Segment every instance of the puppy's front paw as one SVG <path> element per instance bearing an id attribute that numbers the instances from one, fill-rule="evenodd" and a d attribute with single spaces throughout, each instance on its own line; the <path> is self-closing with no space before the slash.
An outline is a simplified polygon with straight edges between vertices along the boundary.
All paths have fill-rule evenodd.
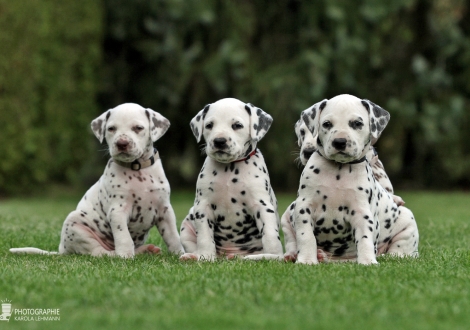
<path id="1" fill-rule="evenodd" d="M 116 238 L 115 243 L 115 254 L 120 257 L 125 258 L 133 258 L 136 253 L 136 251 L 133 240 L 132 239 L 122 238 Z"/>
<path id="2" fill-rule="evenodd" d="M 377 265 L 379 264 L 375 258 L 369 257 L 371 258 L 363 257 L 358 257 L 357 262 L 359 263 L 357 264 L 368 265 L 372 265 L 376 264 Z"/>
<path id="3" fill-rule="evenodd" d="M 216 255 L 210 254 L 205 254 L 203 255 L 199 255 L 198 258 L 199 261 L 203 261 L 212 262 L 216 260 Z"/>
<path id="4" fill-rule="evenodd" d="M 311 265 L 313 265 L 318 264 L 318 260 L 316 256 L 306 256 L 298 255 L 296 263 Z"/>
<path id="5" fill-rule="evenodd" d="M 116 251 L 116 255 L 122 258 L 126 258 L 125 259 L 129 258 L 133 258 L 134 256 L 134 251 L 127 251 L 129 252 L 123 251 L 119 251 L 121 252 Z"/>
<path id="6" fill-rule="evenodd" d="M 200 255 L 196 253 L 184 253 L 180 258 L 180 260 L 185 261 L 191 260 L 202 261 L 207 261 L 212 262 L 216 260 L 216 256 L 214 255 L 210 255 L 204 256 L 206 255 Z"/>
<path id="7" fill-rule="evenodd" d="M 198 256 L 196 254 L 192 253 L 183 253 L 185 254 L 181 255 L 179 259 L 182 261 L 186 261 L 193 260 L 197 261 L 198 260 Z"/>

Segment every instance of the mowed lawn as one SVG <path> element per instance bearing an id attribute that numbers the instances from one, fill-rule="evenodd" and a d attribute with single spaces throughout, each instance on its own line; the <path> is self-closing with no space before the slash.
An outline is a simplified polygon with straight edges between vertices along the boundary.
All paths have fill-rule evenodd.
<path id="1" fill-rule="evenodd" d="M 379 258 L 380 266 L 364 266 L 350 263 L 309 266 L 271 261 L 254 262 L 232 261 L 218 261 L 214 263 L 180 262 L 177 257 L 164 253 L 160 256 L 138 256 L 132 260 L 73 256 L 10 255 L 7 250 L 12 247 L 33 246 L 56 251 L 58 246 L 62 221 L 78 202 L 77 198 L 45 199 L 20 199 L 0 201 L 0 300 L 10 300 L 13 309 L 60 309 L 60 321 L 14 321 L 14 314 L 9 323 L 0 320 L 0 329 L 352 329 L 470 329 L 470 193 L 458 193 L 404 192 L 400 194 L 414 213 L 420 230 L 420 257 L 416 259 Z M 173 193 L 172 200 L 179 222 L 183 219 L 193 200 L 193 193 Z M 281 214 L 296 195 L 278 195 Z M 154 228 L 149 241 L 162 246 L 162 241 Z"/>

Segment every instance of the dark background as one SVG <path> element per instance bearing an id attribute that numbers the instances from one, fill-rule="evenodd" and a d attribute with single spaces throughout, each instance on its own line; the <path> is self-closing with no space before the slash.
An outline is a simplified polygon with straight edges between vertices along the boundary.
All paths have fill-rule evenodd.
<path id="1" fill-rule="evenodd" d="M 225 97 L 234 97 L 254 104 L 274 116 L 273 126 L 259 145 L 266 159 L 274 188 L 278 191 L 296 191 L 300 170 L 295 163 L 297 147 L 293 127 L 301 111 L 323 99 L 346 93 L 371 100 L 391 112 L 391 121 L 376 146 L 395 187 L 402 189 L 469 189 L 470 183 L 470 1 L 452 0 L 337 1 L 209 0 L 64 0 L 18 1 L 0 0 L 0 196 L 8 196 L 43 193 L 59 186 L 81 191 L 97 180 L 107 159 L 106 148 L 94 138 L 89 127 L 90 121 L 108 109 L 125 102 L 135 102 L 159 112 L 170 120 L 172 128 L 156 143 L 172 188 L 193 190 L 203 157 L 189 127 L 189 121 L 204 105 Z"/>

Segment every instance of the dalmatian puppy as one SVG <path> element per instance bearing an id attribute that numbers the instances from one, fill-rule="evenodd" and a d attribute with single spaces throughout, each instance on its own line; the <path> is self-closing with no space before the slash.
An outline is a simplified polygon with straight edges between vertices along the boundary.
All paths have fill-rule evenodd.
<path id="1" fill-rule="evenodd" d="M 305 166 L 310 157 L 317 149 L 317 136 L 314 136 L 308 129 L 302 118 L 300 118 L 295 125 L 295 133 L 297 137 L 297 141 L 300 148 L 299 156 L 297 160 L 304 166 Z M 295 202 L 292 202 L 281 217 L 281 225 L 283 230 L 286 249 L 285 258 L 286 261 L 295 261 L 297 252 L 297 249 L 294 226 L 293 228 Z M 370 146 L 369 150 L 366 154 L 366 157 L 372 167 L 372 171 L 375 178 L 384 189 L 391 193 L 395 202 L 400 206 L 404 205 L 405 203 L 401 197 L 393 194 L 393 187 L 391 182 L 385 171 L 385 169 L 374 147 Z M 319 250 L 318 257 L 327 262 L 326 254 Z"/>
<path id="2" fill-rule="evenodd" d="M 266 259 L 283 259 L 283 252 L 279 234 L 280 221 L 277 211 L 277 201 L 271 186 L 266 164 L 260 150 L 256 148 L 257 142 L 261 140 L 268 130 L 272 122 L 271 116 L 262 110 L 252 105 L 233 98 L 226 98 L 204 107 L 191 121 L 190 126 L 198 142 L 204 137 L 206 144 L 205 151 L 207 156 L 197 181 L 195 203 L 182 223 L 180 233 L 182 243 L 186 253 L 180 259 L 185 260 L 191 259 L 213 261 L 219 256 L 233 257 L 238 256 L 253 260 Z"/>
<path id="3" fill-rule="evenodd" d="M 101 142 L 105 139 L 109 147 L 110 159 L 101 178 L 86 193 L 78 205 L 76 210 L 71 212 L 64 221 L 58 254 L 86 254 L 96 256 L 108 255 L 128 258 L 140 253 L 159 253 L 161 249 L 151 244 L 145 244 L 150 229 L 156 225 L 170 251 L 179 254 L 184 253 L 178 234 L 174 212 L 170 203 L 170 187 L 164 172 L 159 155 L 152 145 L 168 130 L 170 122 L 160 114 L 150 109 L 146 109 L 136 104 L 128 103 L 112 108 L 91 122 L 91 128 L 95 135 Z M 33 248 L 17 248 L 9 250 L 14 253 L 29 253 L 50 254 L 55 253 Z"/>
<path id="4" fill-rule="evenodd" d="M 393 197 L 374 177 L 372 168 L 366 156 L 370 150 L 370 146 L 377 141 L 388 122 L 390 117 L 389 113 L 374 103 L 349 95 L 340 95 L 330 100 L 324 100 L 302 112 L 302 117 L 310 132 L 317 137 L 318 150 L 310 157 L 301 176 L 298 197 L 293 208 L 295 233 L 297 249 L 297 262 L 307 264 L 317 264 L 320 249 L 329 260 L 355 260 L 361 264 L 377 264 L 376 256 L 386 253 L 399 256 L 418 256 L 418 247 L 419 237 L 417 225 L 412 212 L 404 206 L 399 206 L 394 202 Z"/>
<path id="5" fill-rule="evenodd" d="M 304 167 L 311 156 L 317 149 L 316 139 L 313 135 L 308 129 L 301 117 L 294 125 L 294 131 L 297 137 L 297 143 L 300 148 L 299 156 L 296 160 L 297 162 L 297 159 Z"/>
<path id="6" fill-rule="evenodd" d="M 300 148 L 299 157 L 298 159 L 304 167 L 305 166 L 310 157 L 317 149 L 317 136 L 314 136 L 308 129 L 302 118 L 300 118 L 295 125 L 295 132 L 297 137 L 297 141 Z M 369 150 L 366 155 L 366 157 L 372 167 L 374 176 L 379 183 L 390 193 L 393 194 L 393 187 L 382 163 L 378 157 L 378 153 L 374 147 L 370 146 Z M 394 199 L 398 205 L 404 205 L 404 201 L 398 196 L 394 195 Z"/>

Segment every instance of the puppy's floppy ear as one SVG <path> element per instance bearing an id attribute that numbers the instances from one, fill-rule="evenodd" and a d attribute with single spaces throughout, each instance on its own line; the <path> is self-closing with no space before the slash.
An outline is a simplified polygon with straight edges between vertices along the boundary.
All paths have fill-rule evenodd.
<path id="1" fill-rule="evenodd" d="M 256 107 L 248 102 L 245 106 L 245 110 L 247 111 L 250 116 L 250 135 L 253 142 L 258 142 L 262 139 L 269 129 L 274 119 L 267 113 L 261 109 Z"/>
<path id="2" fill-rule="evenodd" d="M 100 142 L 101 143 L 102 143 L 105 135 L 106 129 L 106 125 L 108 119 L 109 119 L 112 110 L 108 110 L 98 117 L 91 122 L 91 128 L 94 134 Z"/>
<path id="3" fill-rule="evenodd" d="M 305 135 L 300 133 L 302 132 L 300 131 L 303 121 L 304 120 L 300 119 L 295 123 L 294 130 L 297 137 L 298 146 L 301 147 L 303 143 L 305 136 Z"/>
<path id="4" fill-rule="evenodd" d="M 150 130 L 150 134 L 152 142 L 153 142 L 157 141 L 160 137 L 164 135 L 170 126 L 170 123 L 168 119 L 167 119 L 159 113 L 151 109 L 148 108 L 144 110 L 147 117 L 149 120 Z"/>
<path id="5" fill-rule="evenodd" d="M 190 125 L 192 131 L 197 140 L 199 143 L 203 134 L 204 124 L 204 120 L 207 113 L 211 105 L 212 104 L 208 104 L 200 111 L 199 111 L 197 115 L 191 120 Z"/>
<path id="6" fill-rule="evenodd" d="M 301 113 L 301 117 L 304 122 L 309 130 L 314 136 L 318 134 L 319 124 L 319 119 L 321 111 L 324 109 L 327 103 L 327 99 L 325 99 L 320 102 L 316 103 Z"/>
<path id="7" fill-rule="evenodd" d="M 363 106 L 367 109 L 369 113 L 370 127 L 370 131 L 371 145 L 374 145 L 379 138 L 388 123 L 390 119 L 390 114 L 385 110 L 379 106 L 372 102 L 364 98 L 361 102 Z"/>

